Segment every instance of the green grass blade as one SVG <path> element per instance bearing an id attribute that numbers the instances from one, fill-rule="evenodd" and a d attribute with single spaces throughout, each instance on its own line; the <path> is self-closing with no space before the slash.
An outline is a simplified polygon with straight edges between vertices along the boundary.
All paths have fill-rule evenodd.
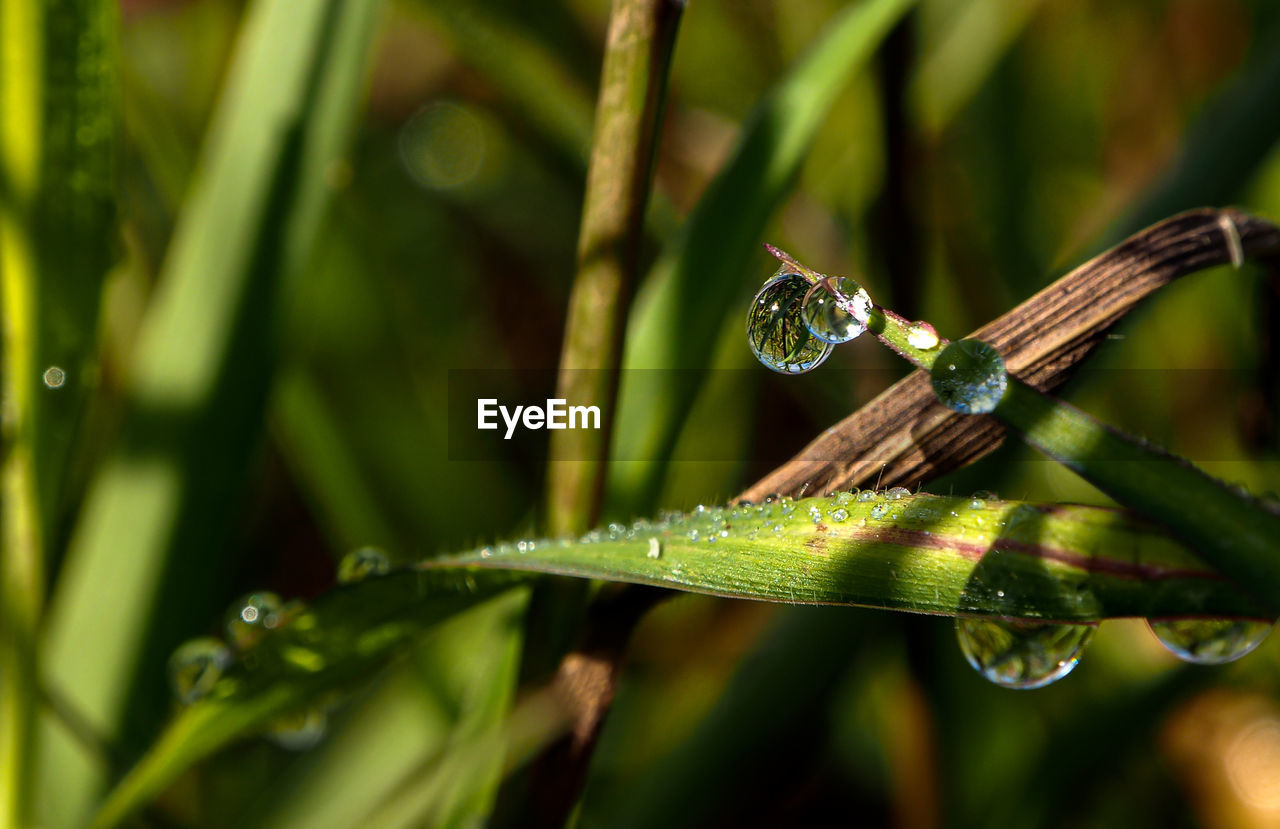
<path id="1" fill-rule="evenodd" d="M 0 352 L 0 566 L 0 825 L 24 826 L 31 822 L 30 796 L 37 665 L 35 640 L 46 592 L 44 568 L 62 543 L 59 521 L 69 499 L 66 489 L 83 403 L 98 374 L 93 356 L 102 283 L 113 256 L 115 109 L 118 92 L 114 64 L 117 17 L 115 3 L 93 0 L 42 3 L 14 0 L 0 8 L 0 155 L 0 299 L 2 342 Z"/>
<path id="2" fill-rule="evenodd" d="M 174 719 L 138 765 L 116 786 L 93 821 L 95 827 L 115 826 L 149 802 L 184 771 L 234 739 L 261 731 L 279 717 L 308 707 L 327 694 L 361 682 L 437 623 L 509 589 L 525 578 L 520 574 L 482 574 L 405 571 L 333 590 L 245 652 L 206 697 L 185 709 Z"/>
<path id="3" fill-rule="evenodd" d="M 189 201 L 172 242 L 157 292 L 145 318 L 130 375 L 129 410 L 122 441 L 91 485 L 49 617 L 46 681 L 104 740 L 126 756 L 141 748 L 162 710 L 164 661 L 172 645 L 210 618 L 217 579 L 226 577 L 224 538 L 260 428 L 272 362 L 274 307 L 280 279 L 302 268 L 328 195 L 325 170 L 342 152 L 363 81 L 366 53 L 380 4 L 262 0 L 250 9 Z M 92 766 L 52 730 L 40 771 L 47 825 L 81 824 L 103 779 L 103 770 Z"/>
<path id="4" fill-rule="evenodd" d="M 1172 539 L 1126 513 L 1104 508 L 915 495 L 891 499 L 882 494 L 861 502 L 844 493 L 836 496 L 709 510 L 595 532 L 578 541 L 537 540 L 493 546 L 424 562 L 426 568 L 508 569 L 657 586 L 717 596 L 789 603 L 853 605 L 948 615 L 982 615 L 1087 622 L 1116 616 L 1161 617 L 1216 615 L 1267 618 L 1270 611 L 1203 564 Z"/>
<path id="5" fill-rule="evenodd" d="M 1020 431 L 1027 442 L 1068 467 L 1112 497 L 1185 540 L 1206 561 L 1240 583 L 1263 602 L 1272 617 L 1280 614 L 1280 556 L 1276 556 L 1276 539 L 1280 537 L 1280 504 L 1263 502 L 1212 477 L 1185 460 L 1103 424 L 1078 409 L 1042 393 L 1011 377 L 1003 399 L 994 411 L 997 417 Z"/>
<path id="6" fill-rule="evenodd" d="M 757 281 L 751 263 L 766 222 L 786 196 L 829 107 L 851 74 L 866 63 L 886 34 L 912 4 L 911 0 L 871 0 L 851 6 L 832 22 L 829 29 L 761 103 L 742 130 L 732 158 L 712 182 L 683 229 L 652 272 L 631 315 L 623 362 L 625 369 L 695 369 L 663 374 L 660 384 L 653 381 L 658 372 L 625 373 L 620 391 L 613 457 L 645 460 L 612 463 L 607 489 L 613 512 L 634 514 L 648 509 L 661 482 L 664 464 L 678 436 L 680 425 L 699 387 L 700 377 L 733 297 L 745 295 Z"/>

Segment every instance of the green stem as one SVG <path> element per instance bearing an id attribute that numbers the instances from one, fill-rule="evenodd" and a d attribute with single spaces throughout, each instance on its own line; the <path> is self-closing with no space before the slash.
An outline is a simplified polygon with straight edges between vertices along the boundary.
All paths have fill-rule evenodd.
<path id="1" fill-rule="evenodd" d="M 552 435 L 549 480 L 548 526 L 551 533 L 582 532 L 598 514 L 604 478 L 605 462 L 617 392 L 623 330 L 635 282 L 649 183 L 662 117 L 667 75 L 683 4 L 672 0 L 616 0 L 612 11 L 601 79 L 596 124 L 577 254 L 577 274 L 571 294 L 557 393 L 573 405 L 599 407 L 602 429 L 558 431 Z"/>

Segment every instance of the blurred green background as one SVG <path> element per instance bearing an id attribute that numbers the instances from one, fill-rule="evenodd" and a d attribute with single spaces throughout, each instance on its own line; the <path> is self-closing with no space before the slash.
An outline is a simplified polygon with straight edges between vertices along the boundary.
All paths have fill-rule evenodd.
<path id="1" fill-rule="evenodd" d="M 251 588 L 306 600 L 332 586 L 337 559 L 369 544 L 404 562 L 538 531 L 547 470 L 536 455 L 450 462 L 446 403 L 449 369 L 554 369 L 562 341 L 609 4 L 603 0 L 387 0 L 365 15 L 354 0 L 330 21 L 334 69 L 295 84 L 288 43 L 263 47 L 255 82 L 224 98 L 254 5 L 228 0 L 121 0 L 117 54 L 122 135 L 116 156 L 113 266 L 105 280 L 91 392 L 48 547 L 50 693 L 92 710 L 99 644 L 83 630 L 131 616 L 130 592 L 112 585 L 150 525 L 110 488 L 170 497 L 163 478 L 136 473 L 137 458 L 172 459 L 191 476 L 173 533 L 139 569 L 162 568 L 168 595 L 114 640 L 136 647 L 128 704 L 100 703 L 111 763 L 92 760 L 46 715 L 35 801 L 41 826 L 75 825 L 92 811 L 93 792 L 149 743 L 169 713 L 163 659 L 183 639 L 217 632 L 226 605 Z M 1123 235 L 1187 207 L 1230 204 L 1280 220 L 1280 7 L 1268 0 L 920 0 L 862 66 L 847 76 L 762 234 L 724 255 L 750 264 L 685 316 L 705 331 L 660 331 L 669 342 L 694 344 L 677 365 L 718 370 L 680 414 L 674 461 L 656 464 L 660 493 L 608 497 L 606 521 L 727 500 L 903 373 L 893 356 L 865 338 L 837 350 L 823 369 L 801 378 L 778 377 L 754 365 L 743 335 L 745 305 L 774 267 L 757 244 L 770 240 L 823 272 L 858 276 L 876 300 L 954 339 L 990 320 Z M 683 596 L 658 606 L 640 625 L 575 818 L 584 826 L 875 824 L 910 826 L 1280 826 L 1280 641 L 1227 668 L 1188 668 L 1167 655 L 1139 621 L 1107 622 L 1071 677 L 1043 691 L 1013 692 L 987 684 L 959 656 L 951 620 L 855 610 L 787 608 Z M 502 758 L 449 766 L 451 751 L 512 706 L 521 606 L 508 601 L 463 615 L 338 707 L 317 747 L 297 753 L 263 740 L 239 744 L 186 776 L 142 820 L 148 825 L 413 826 L 482 821 Z M 1151 298 L 1089 362 L 1063 395 L 1104 421 L 1138 432 L 1257 492 L 1280 489 L 1280 278 L 1251 266 L 1196 274 Z M 819 39 L 845 5 L 833 0 L 691 0 L 677 38 L 639 273 L 648 273 L 727 160 L 754 106 Z M 277 199 L 248 137 L 280 128 L 257 98 L 274 95 L 311 113 L 338 99 L 359 110 L 350 127 L 316 128 L 340 152 L 300 162 L 291 198 Z M 991 456 L 925 488 L 940 493 L 989 489 L 1017 499 L 1107 503 L 1096 491 L 1013 441 Z M 192 289 L 174 320 L 208 320 L 209 330 L 148 324 L 167 279 L 253 251 L 254 225 L 287 224 L 279 258 L 245 266 L 274 276 L 230 301 Z M 227 351 L 208 407 L 166 444 L 164 419 L 140 402 L 139 385 L 180 407 L 176 378 L 248 318 L 259 333 Z M 261 215 L 226 215 L 196 199 L 215 174 L 263 191 Z M 184 219 L 203 209 L 207 237 L 174 254 Z M 257 21 L 264 31 L 288 31 L 288 3 Z M 130 441 L 147 448 L 112 467 Z"/>

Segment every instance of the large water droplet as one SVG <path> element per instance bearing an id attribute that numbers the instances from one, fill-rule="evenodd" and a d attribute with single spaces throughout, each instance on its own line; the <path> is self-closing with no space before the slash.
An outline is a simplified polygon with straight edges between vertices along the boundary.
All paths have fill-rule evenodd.
<path id="1" fill-rule="evenodd" d="M 809 289 L 802 302 L 802 318 L 810 333 L 816 338 L 827 343 L 838 344 L 850 341 L 864 333 L 872 305 L 869 295 L 853 280 L 846 277 L 833 277 L 816 283 Z"/>
<path id="2" fill-rule="evenodd" d="M 383 575 L 389 572 L 391 568 L 391 562 L 387 555 L 380 549 L 373 547 L 363 547 L 352 551 L 343 557 L 339 564 L 337 572 L 337 581 L 341 584 L 351 584 L 360 581 L 369 576 Z"/>
<path id="3" fill-rule="evenodd" d="M 226 632 L 228 640 L 235 649 L 240 650 L 249 646 L 267 631 L 277 628 L 281 624 L 283 603 L 279 596 L 272 592 L 263 591 L 245 595 L 229 608 L 226 619 Z"/>
<path id="4" fill-rule="evenodd" d="M 802 320 L 801 308 L 811 283 L 798 273 L 781 273 L 767 281 L 752 301 L 747 320 L 748 341 L 752 351 L 762 364 L 777 372 L 791 374 L 808 372 L 821 364 L 831 353 L 832 345 L 814 338 Z"/>
<path id="5" fill-rule="evenodd" d="M 1238 619 L 1207 620 L 1197 619 L 1177 619 L 1164 621 L 1148 621 L 1149 627 L 1163 645 L 1181 660 L 1196 664 L 1211 665 L 1227 663 L 1246 655 L 1257 647 L 1271 631 L 1273 625 L 1268 623 Z"/>
<path id="6" fill-rule="evenodd" d="M 176 648 L 168 661 L 168 676 L 171 689 L 175 697 L 184 704 L 190 704 L 207 695 L 214 687 L 232 661 L 231 651 L 220 641 L 209 636 L 190 640 Z"/>
<path id="7" fill-rule="evenodd" d="M 287 716 L 273 722 L 266 734 L 267 738 L 279 746 L 288 750 L 300 751 L 312 748 L 322 740 L 327 731 L 327 715 L 323 709 L 317 707 L 307 709 Z"/>
<path id="8" fill-rule="evenodd" d="M 956 621 L 957 638 L 962 652 L 969 664 L 989 681 L 1007 688 L 1031 689 L 1045 686 L 1067 675 L 1077 664 L 1080 654 L 1093 635 L 1095 628 L 1090 625 L 1051 624 L 998 619 L 958 617 Z"/>
<path id="9" fill-rule="evenodd" d="M 993 411 L 1003 396 L 1007 386 L 1007 375 L 1003 358 L 995 348 L 979 340 L 966 339 L 952 342 L 939 353 L 931 369 L 932 384 L 936 397 L 947 407 L 964 414 L 981 414 Z"/>

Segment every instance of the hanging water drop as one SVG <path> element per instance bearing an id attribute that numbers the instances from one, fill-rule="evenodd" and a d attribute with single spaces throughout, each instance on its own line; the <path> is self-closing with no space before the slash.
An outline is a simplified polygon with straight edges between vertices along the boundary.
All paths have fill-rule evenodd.
<path id="1" fill-rule="evenodd" d="M 859 336 L 865 331 L 872 304 L 870 297 L 855 281 L 846 277 L 832 277 L 818 282 L 809 289 L 802 302 L 802 318 L 810 333 L 817 339 L 827 343 L 836 344 L 847 342 Z"/>
<path id="2" fill-rule="evenodd" d="M 337 580 L 340 584 L 351 584 L 360 581 L 369 576 L 383 575 L 389 572 L 391 568 L 391 561 L 384 552 L 374 547 L 362 547 L 351 552 L 344 556 L 338 565 Z"/>
<path id="3" fill-rule="evenodd" d="M 314 707 L 282 718 L 273 722 L 265 735 L 270 741 L 287 750 L 300 751 L 312 748 L 322 740 L 327 730 L 327 715 L 322 708 Z"/>
<path id="4" fill-rule="evenodd" d="M 209 636 L 190 640 L 176 648 L 168 661 L 168 676 L 171 689 L 175 697 L 183 704 L 190 704 L 207 695 L 214 687 L 232 661 L 231 651 L 220 641 Z"/>
<path id="5" fill-rule="evenodd" d="M 227 638 L 233 648 L 241 650 L 249 646 L 267 631 L 277 628 L 281 623 L 282 617 L 281 610 L 283 604 L 279 596 L 270 592 L 262 591 L 246 595 L 232 605 L 228 611 L 225 625 Z"/>
<path id="6" fill-rule="evenodd" d="M 1053 624 L 999 619 L 958 617 L 956 621 L 957 637 L 962 653 L 971 666 L 989 681 L 1007 688 L 1030 689 L 1042 687 L 1064 677 L 1074 669 L 1081 653 L 1093 635 L 1095 627 L 1090 625 Z"/>
<path id="7" fill-rule="evenodd" d="M 813 337 L 803 321 L 801 311 L 804 298 L 811 284 L 799 273 L 780 273 L 766 282 L 753 300 L 748 312 L 747 325 L 748 341 L 752 351 L 762 364 L 775 371 L 786 374 L 804 373 L 817 367 L 830 355 L 833 346 Z"/>
<path id="8" fill-rule="evenodd" d="M 1269 634 L 1273 626 L 1269 623 L 1240 619 L 1205 620 L 1201 619 L 1177 619 L 1162 621 L 1148 621 L 1149 627 L 1163 645 L 1181 660 L 1192 663 L 1206 665 L 1222 664 L 1236 660 L 1254 650 Z"/>
<path id="9" fill-rule="evenodd" d="M 917 321 L 908 330 L 907 339 L 909 344 L 915 348 L 927 350 L 936 347 L 940 341 L 935 329 L 929 322 Z"/>
<path id="10" fill-rule="evenodd" d="M 981 414 L 993 411 L 1004 395 L 1008 380 L 1003 358 L 995 348 L 980 340 L 967 339 L 951 342 L 937 357 L 931 369 L 932 385 L 936 396 L 946 407 L 963 414 Z"/>

